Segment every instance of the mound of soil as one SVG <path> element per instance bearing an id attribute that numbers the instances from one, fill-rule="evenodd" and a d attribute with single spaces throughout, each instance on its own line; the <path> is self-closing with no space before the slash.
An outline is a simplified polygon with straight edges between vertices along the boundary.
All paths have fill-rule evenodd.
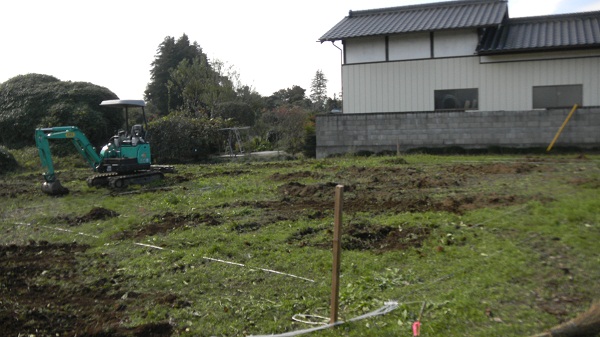
<path id="1" fill-rule="evenodd" d="M 422 247 L 423 243 L 431 234 L 431 228 L 425 227 L 416 227 L 398 228 L 361 222 L 357 223 L 351 222 L 343 226 L 342 233 L 342 250 L 371 250 L 379 252 L 398 250 L 405 250 L 411 248 L 418 248 Z M 311 226 L 301 229 L 292 234 L 287 240 L 288 244 L 296 243 L 300 246 L 310 245 L 329 249 L 332 245 L 328 239 L 326 243 L 313 240 L 315 236 L 326 229 L 310 227 Z M 332 229 L 327 229 L 329 239 Z"/>
<path id="2" fill-rule="evenodd" d="M 142 223 L 135 228 L 130 230 L 126 230 L 113 235 L 113 239 L 119 240 L 137 238 L 141 238 L 169 232 L 170 231 L 181 228 L 194 227 L 201 225 L 212 226 L 217 226 L 221 224 L 221 218 L 217 215 L 206 213 L 177 214 L 171 212 L 167 212 L 163 214 L 154 216 L 149 223 Z"/>
<path id="3" fill-rule="evenodd" d="M 271 179 L 275 181 L 286 181 L 307 178 L 311 178 L 320 179 L 321 175 L 317 173 L 309 171 L 301 171 L 297 172 L 293 172 L 285 174 L 276 173 L 271 176 Z"/>
<path id="4" fill-rule="evenodd" d="M 87 214 L 80 216 L 58 216 L 52 221 L 57 222 L 65 222 L 72 226 L 76 226 L 85 223 L 93 221 L 101 221 L 120 216 L 117 212 L 100 207 L 93 207 Z"/>

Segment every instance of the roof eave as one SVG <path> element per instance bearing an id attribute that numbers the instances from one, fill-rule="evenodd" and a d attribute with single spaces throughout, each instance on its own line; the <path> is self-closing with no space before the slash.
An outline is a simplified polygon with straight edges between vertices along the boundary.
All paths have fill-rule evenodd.
<path id="1" fill-rule="evenodd" d="M 431 30 L 430 29 L 424 30 L 414 30 L 402 32 L 391 32 L 379 34 L 370 35 L 350 36 L 345 36 L 330 38 L 320 39 L 316 41 L 321 43 L 331 41 L 331 42 L 352 39 L 375 37 L 382 36 L 380 37 L 390 36 L 394 35 L 394 36 L 406 34 L 417 33 L 425 33 L 447 31 L 467 30 L 472 29 L 480 29 L 497 27 L 497 24 L 490 25 L 481 25 L 461 27 L 455 27 L 439 29 Z"/>
<path id="2" fill-rule="evenodd" d="M 577 45 L 548 47 L 530 48 L 507 49 L 497 50 L 493 50 L 477 51 L 477 55 L 482 56 L 504 55 L 509 54 L 539 53 L 540 52 L 566 51 L 579 50 L 600 49 L 600 44 L 589 44 L 585 45 Z"/>

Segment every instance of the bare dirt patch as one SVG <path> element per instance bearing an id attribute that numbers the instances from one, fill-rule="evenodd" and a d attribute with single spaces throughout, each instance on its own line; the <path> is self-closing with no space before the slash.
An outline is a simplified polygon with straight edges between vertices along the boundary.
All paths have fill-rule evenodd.
<path id="1" fill-rule="evenodd" d="M 428 239 L 433 228 L 423 226 L 400 228 L 379 225 L 366 222 L 350 222 L 345 224 L 342 233 L 342 250 L 368 250 L 380 252 L 399 250 L 404 250 L 414 248 L 421 248 L 424 241 Z M 331 234 L 331 229 L 327 229 L 311 227 L 307 227 L 299 230 L 292 234 L 287 240 L 287 244 L 295 244 L 301 246 L 313 246 L 330 249 L 331 244 L 329 240 Z M 315 238 L 323 231 L 327 232 L 327 240 L 324 242 Z"/>
<path id="2" fill-rule="evenodd" d="M 144 336 L 164 337 L 173 335 L 173 327 L 164 321 L 131 328 L 122 328 L 122 322 L 127 320 L 129 306 L 137 306 L 137 302 L 144 299 L 143 295 L 124 297 L 126 290 L 119 288 L 118 274 L 113 274 L 109 261 L 103 261 L 102 255 L 97 257 L 100 262 L 106 264 L 107 272 L 104 278 L 86 281 L 80 275 L 80 264 L 77 257 L 84 253 L 89 247 L 75 243 L 63 244 L 53 244 L 43 241 L 23 245 L 0 246 L 0 309 L 0 330 L 4 336 L 62 336 L 115 337 Z"/>
<path id="3" fill-rule="evenodd" d="M 202 225 L 209 226 L 215 226 L 220 225 L 222 221 L 219 215 L 208 213 L 200 213 L 180 214 L 169 212 L 163 214 L 154 216 L 148 223 L 143 223 L 132 229 L 123 231 L 113 235 L 113 239 L 119 240 L 137 238 L 141 238 L 169 232 L 177 229 L 194 227 Z"/>
<path id="4" fill-rule="evenodd" d="M 293 172 L 284 174 L 276 173 L 271 176 L 271 179 L 275 181 L 286 181 L 300 179 L 311 178 L 318 179 L 322 178 L 322 175 L 318 173 L 309 171 L 299 171 L 297 172 Z"/>
<path id="5" fill-rule="evenodd" d="M 74 216 L 70 215 L 64 216 L 59 216 L 53 219 L 53 222 L 57 222 L 60 223 L 64 222 L 71 226 L 76 226 L 85 223 L 93 221 L 101 221 L 105 220 L 119 216 L 117 212 L 100 207 L 93 207 L 87 214 L 80 216 Z"/>
<path id="6" fill-rule="evenodd" d="M 6 198 L 29 197 L 41 192 L 41 183 L 39 175 L 29 174 L 31 175 L 19 176 L 12 176 L 9 178 L 0 175 L 0 198 Z"/>
<path id="7" fill-rule="evenodd" d="M 342 182 L 344 186 L 344 212 L 351 212 L 431 212 L 445 211 L 459 214 L 478 208 L 507 206 L 528 202 L 533 197 L 513 194 L 506 194 L 501 191 L 470 192 L 466 193 L 461 190 L 477 184 L 482 179 L 493 180 L 518 175 L 524 175 L 552 170 L 551 166 L 525 162 L 516 163 L 460 164 L 432 167 L 426 170 L 405 165 L 394 165 L 378 167 L 363 167 L 353 166 L 336 170 L 335 175 L 336 180 L 324 183 L 306 184 L 296 181 L 302 178 L 314 176 L 309 172 L 298 172 L 290 174 L 277 174 L 270 177 L 276 181 L 284 183 L 278 187 L 281 198 L 279 202 L 272 202 L 267 206 L 283 212 L 311 209 L 323 212 L 332 208 L 335 186 Z M 540 196 L 533 198 L 542 201 L 549 200 Z"/>

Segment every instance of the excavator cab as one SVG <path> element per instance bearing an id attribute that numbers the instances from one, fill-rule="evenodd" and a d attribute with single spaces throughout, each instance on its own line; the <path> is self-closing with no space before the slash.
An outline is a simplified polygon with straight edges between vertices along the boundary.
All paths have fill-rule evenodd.
<path id="1" fill-rule="evenodd" d="M 100 106 L 118 107 L 123 108 L 125 112 L 125 130 L 129 130 L 129 109 L 134 108 L 141 108 L 144 125 L 140 124 L 133 125 L 129 134 L 122 130 L 109 141 L 101 150 L 100 154 L 104 159 L 101 165 L 98 169 L 99 172 L 115 172 L 124 173 L 149 169 L 151 165 L 151 158 L 150 145 L 145 141 L 147 125 L 147 121 L 144 108 L 146 103 L 142 100 L 107 100 L 101 102 Z"/>

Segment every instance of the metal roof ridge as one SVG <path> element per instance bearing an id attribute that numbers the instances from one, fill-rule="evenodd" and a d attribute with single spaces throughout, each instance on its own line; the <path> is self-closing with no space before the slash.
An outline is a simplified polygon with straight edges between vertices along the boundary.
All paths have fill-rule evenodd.
<path id="1" fill-rule="evenodd" d="M 359 16 L 363 16 L 375 14 L 389 13 L 407 11 L 413 11 L 434 8 L 444 8 L 476 4 L 501 3 L 508 3 L 508 0 L 452 0 L 450 1 L 445 1 L 430 3 L 402 6 L 381 8 L 361 10 L 355 10 L 357 11 L 350 10 L 348 17 L 350 18 Z"/>
<path id="2" fill-rule="evenodd" d="M 503 24 L 520 23 L 533 23 L 541 21 L 546 22 L 551 21 L 555 19 L 581 19 L 591 17 L 600 17 L 600 11 L 587 11 L 585 12 L 581 12 L 565 13 L 548 15 L 538 16 L 530 16 L 522 17 L 510 18 Z"/>

